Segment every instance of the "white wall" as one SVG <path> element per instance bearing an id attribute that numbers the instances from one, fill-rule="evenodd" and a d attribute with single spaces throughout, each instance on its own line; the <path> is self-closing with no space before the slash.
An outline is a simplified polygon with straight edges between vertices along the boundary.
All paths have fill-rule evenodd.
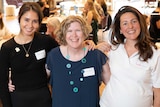
<path id="1" fill-rule="evenodd" d="M 123 6 L 127 5 L 132 6 L 136 8 L 143 14 L 148 14 L 148 15 L 152 13 L 152 12 L 155 8 L 157 6 L 157 2 L 152 3 L 149 5 L 154 7 L 153 8 L 147 7 L 145 1 L 146 0 L 112 0 L 113 5 L 113 9 L 115 13 L 116 12 Z"/>

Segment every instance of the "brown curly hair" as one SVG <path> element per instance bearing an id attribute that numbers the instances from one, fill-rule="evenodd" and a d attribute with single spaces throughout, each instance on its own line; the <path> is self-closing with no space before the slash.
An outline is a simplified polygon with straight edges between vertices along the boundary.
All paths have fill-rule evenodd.
<path id="1" fill-rule="evenodd" d="M 72 15 L 70 16 L 69 16 L 61 22 L 60 26 L 58 28 L 55 32 L 56 36 L 56 40 L 57 40 L 59 44 L 63 45 L 67 45 L 66 39 L 65 41 L 67 31 L 70 26 L 70 24 L 74 22 L 78 22 L 81 26 L 84 37 L 86 38 L 90 35 L 89 34 L 92 30 L 91 26 L 80 16 L 76 16 Z"/>
<path id="2" fill-rule="evenodd" d="M 123 44 L 124 44 L 125 38 L 125 36 L 124 35 L 120 33 L 120 19 L 122 15 L 128 12 L 130 12 L 136 16 L 139 22 L 141 29 L 141 31 L 137 39 L 137 43 L 135 45 L 139 51 L 139 55 L 140 55 L 139 59 L 145 61 L 146 61 L 150 58 L 152 57 L 153 53 L 152 47 L 154 47 L 156 50 L 157 48 L 155 44 L 151 42 L 151 38 L 149 32 L 147 28 L 147 25 L 145 20 L 143 16 L 144 15 L 140 13 L 136 8 L 129 6 L 124 6 L 122 7 L 121 7 L 117 13 L 116 13 L 112 27 L 111 42 L 113 45 L 117 45 L 117 46 L 122 43 Z"/>

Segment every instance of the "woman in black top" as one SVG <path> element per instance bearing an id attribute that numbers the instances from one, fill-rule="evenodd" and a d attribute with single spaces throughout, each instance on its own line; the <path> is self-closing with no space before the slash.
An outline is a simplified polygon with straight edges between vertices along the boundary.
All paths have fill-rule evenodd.
<path id="1" fill-rule="evenodd" d="M 91 33 L 90 34 L 89 39 L 93 40 L 96 45 L 98 41 L 98 34 L 97 36 L 98 28 L 98 22 L 100 21 L 100 17 L 96 12 L 94 6 L 94 2 L 92 0 L 88 0 L 85 2 L 84 9 L 84 14 L 83 12 L 84 17 L 89 25 L 91 25 L 92 29 Z"/>
<path id="2" fill-rule="evenodd" d="M 60 45 L 51 37 L 49 36 L 44 36 L 37 32 L 38 30 L 43 17 L 43 14 L 38 4 L 34 2 L 25 2 L 20 9 L 18 17 L 18 19 L 20 26 L 20 33 L 12 38 L 8 41 L 3 44 L 0 51 L 0 96 L 2 100 L 3 107 L 51 107 L 51 97 L 50 92 L 48 86 L 48 82 L 46 70 L 45 68 L 46 58 L 47 53 L 53 48 L 54 48 Z M 14 91 L 10 93 L 8 89 L 8 85 L 9 79 L 8 79 L 10 69 L 11 71 L 11 77 L 12 83 L 15 87 Z M 91 42 L 87 42 L 92 45 Z"/>
<path id="3" fill-rule="evenodd" d="M 42 10 L 44 17 L 49 17 L 50 13 L 50 9 L 48 4 L 46 0 L 39 0 L 38 3 L 41 2 L 43 3 L 43 10 Z"/>
<path id="4" fill-rule="evenodd" d="M 150 20 L 150 25 L 149 29 L 150 35 L 153 39 L 152 41 L 155 43 L 158 42 L 160 42 L 160 17 L 159 12 L 154 11 L 153 13 L 155 14 L 151 15 Z"/>
<path id="5" fill-rule="evenodd" d="M 58 46 L 58 43 L 53 39 L 49 36 L 43 36 L 36 32 L 38 31 L 38 30 L 43 17 L 40 7 L 37 3 L 33 2 L 25 2 L 19 11 L 19 15 L 18 19 L 20 26 L 20 33 L 13 38 L 3 44 L 1 48 L 0 55 L 0 93 L 2 101 L 3 107 L 51 107 L 51 97 L 50 92 L 47 85 L 48 83 L 46 71 L 45 67 L 46 57 L 47 52 L 48 52 L 53 48 Z M 11 78 L 12 82 L 15 86 L 15 89 L 11 94 L 8 89 L 8 84 L 9 70 L 11 70 Z"/>
<path id="6" fill-rule="evenodd" d="M 107 6 L 105 0 L 96 0 L 96 2 L 100 5 L 103 10 L 104 14 L 104 16 L 102 16 L 102 18 L 101 23 L 99 28 L 106 30 L 109 30 L 110 27 L 112 22 L 112 18 L 110 14 L 109 14 L 107 10 Z"/>

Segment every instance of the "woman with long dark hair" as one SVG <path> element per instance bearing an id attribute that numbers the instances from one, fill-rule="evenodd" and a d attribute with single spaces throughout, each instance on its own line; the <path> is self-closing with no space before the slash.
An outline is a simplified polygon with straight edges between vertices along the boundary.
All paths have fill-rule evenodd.
<path id="1" fill-rule="evenodd" d="M 103 92 L 100 102 L 101 107 L 156 107 L 160 107 L 160 77 L 160 50 L 157 50 L 157 48 L 154 43 L 151 42 L 151 39 L 148 30 L 146 22 L 143 16 L 136 8 L 129 6 L 122 6 L 116 14 L 114 18 L 113 27 L 112 25 L 111 43 L 112 47 L 109 53 L 108 53 L 110 69 L 111 73 L 110 81 L 108 83 Z"/>

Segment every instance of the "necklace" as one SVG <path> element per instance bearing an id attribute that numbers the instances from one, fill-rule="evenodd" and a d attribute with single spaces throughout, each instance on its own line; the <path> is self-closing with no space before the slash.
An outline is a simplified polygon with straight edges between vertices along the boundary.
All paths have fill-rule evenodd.
<path id="1" fill-rule="evenodd" d="M 29 52 L 32 44 L 32 40 L 31 42 L 28 49 L 25 48 L 24 43 L 22 46 L 25 52 L 25 57 L 29 57 Z"/>
<path id="2" fill-rule="evenodd" d="M 68 46 L 67 48 L 67 52 L 66 59 L 70 59 L 69 51 L 68 50 Z M 84 55 L 85 56 L 86 47 L 83 47 Z M 84 58 L 83 57 L 83 59 L 84 59 Z"/>

